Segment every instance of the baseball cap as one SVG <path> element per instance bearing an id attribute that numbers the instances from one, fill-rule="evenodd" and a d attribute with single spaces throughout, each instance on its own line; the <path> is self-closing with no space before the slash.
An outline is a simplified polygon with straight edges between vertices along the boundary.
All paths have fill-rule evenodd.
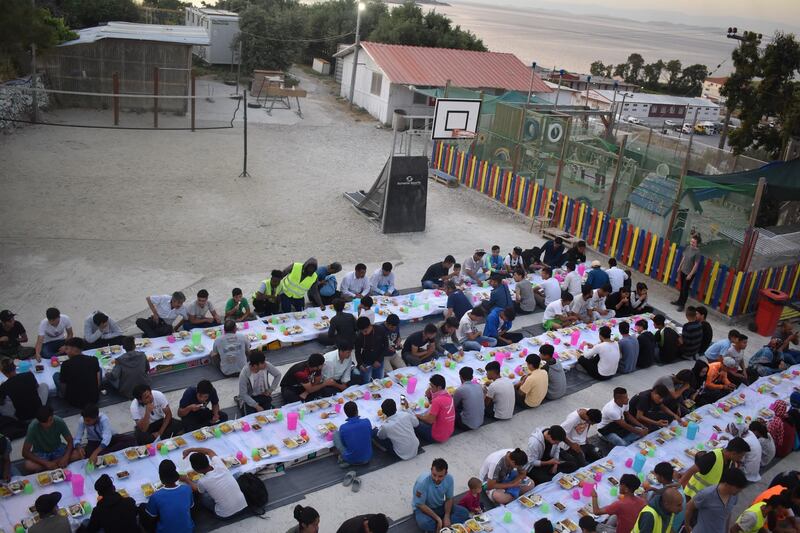
<path id="1" fill-rule="evenodd" d="M 482 248 L 477 248 L 476 250 L 475 248 L 474 254 L 479 254 L 483 255 L 486 253 L 484 249 Z"/>
<path id="2" fill-rule="evenodd" d="M 736 368 L 737 364 L 735 359 L 731 357 L 724 357 L 723 360 L 723 364 L 725 367 L 732 368 Z"/>
<path id="3" fill-rule="evenodd" d="M 16 315 L 9 310 L 5 309 L 7 310 L 0 311 L 0 321 L 8 321 L 14 318 Z"/>
<path id="4" fill-rule="evenodd" d="M 61 492 L 54 492 L 40 495 L 35 501 L 34 507 L 41 517 L 42 516 L 47 515 L 53 512 L 57 506 L 62 496 Z"/>
<path id="5" fill-rule="evenodd" d="M 600 261 L 596 260 L 593 260 L 591 264 L 591 267 L 600 267 L 601 265 Z"/>

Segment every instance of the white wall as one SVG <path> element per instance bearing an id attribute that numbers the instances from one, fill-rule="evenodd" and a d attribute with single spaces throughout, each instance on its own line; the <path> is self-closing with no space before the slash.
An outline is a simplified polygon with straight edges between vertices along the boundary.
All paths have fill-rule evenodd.
<path id="1" fill-rule="evenodd" d="M 674 117 L 649 117 L 649 110 L 651 105 L 660 105 L 658 104 L 651 104 L 633 103 L 626 101 L 621 111 L 622 118 L 626 118 L 630 116 L 636 117 L 641 119 L 645 122 L 651 122 L 654 124 L 661 124 L 664 120 L 669 119 L 675 121 L 680 121 L 682 117 L 672 118 Z M 686 113 L 686 117 L 685 122 L 693 122 L 695 110 L 699 109 L 697 116 L 697 122 L 710 121 L 715 122 L 719 120 L 719 107 L 701 106 L 696 106 L 690 105 Z M 617 106 L 620 106 L 618 101 Z"/>
<path id="2" fill-rule="evenodd" d="M 233 59 L 233 64 L 237 64 L 237 54 L 232 52 L 231 46 L 239 33 L 239 20 L 231 17 L 224 17 L 226 18 L 212 19 L 209 31 L 210 42 L 211 42 L 208 61 L 213 64 L 231 64 Z"/>
<path id="3" fill-rule="evenodd" d="M 359 54 L 354 96 L 354 104 L 365 109 L 372 116 L 384 123 L 391 123 L 391 112 L 389 111 L 390 85 L 389 81 L 365 51 L 361 50 Z M 356 54 L 350 54 L 343 58 L 342 82 L 340 88 L 340 95 L 345 98 L 349 98 L 353 59 Z M 371 95 L 372 77 L 373 72 L 383 75 L 380 95 Z"/>

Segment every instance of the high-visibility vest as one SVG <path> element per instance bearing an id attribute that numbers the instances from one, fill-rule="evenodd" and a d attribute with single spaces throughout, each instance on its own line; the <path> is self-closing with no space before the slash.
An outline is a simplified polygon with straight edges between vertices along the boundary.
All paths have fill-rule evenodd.
<path id="1" fill-rule="evenodd" d="M 699 471 L 692 475 L 685 488 L 685 493 L 687 497 L 694 497 L 700 490 L 713 485 L 717 485 L 720 481 L 723 473 L 724 465 L 723 449 L 718 448 L 712 451 L 715 457 L 715 463 L 709 472 L 705 474 L 700 473 Z"/>
<path id="2" fill-rule="evenodd" d="M 271 283 L 271 279 L 266 279 L 261 282 L 266 286 L 264 296 L 276 296 L 282 293 L 282 284 L 280 283 L 273 290 Z M 254 291 L 251 296 L 251 300 L 256 301 L 256 296 L 258 291 Z"/>
<path id="3" fill-rule="evenodd" d="M 766 518 L 762 512 L 762 508 L 767 504 L 763 501 L 752 505 L 747 509 L 743 512 L 751 512 L 755 514 L 756 518 L 756 522 L 755 526 L 751 529 L 747 530 L 743 530 L 744 533 L 756 533 L 762 529 L 765 523 Z"/>
<path id="4" fill-rule="evenodd" d="M 311 276 L 308 276 L 301 280 L 303 268 L 303 263 L 295 262 L 289 274 L 283 278 L 279 286 L 283 293 L 292 298 L 299 299 L 303 299 L 309 290 L 317 280 L 317 275 L 315 271 Z"/>
<path id="5" fill-rule="evenodd" d="M 663 522 L 661 515 L 651 506 L 647 505 L 640 511 L 633 529 L 632 528 L 632 533 L 639 533 L 639 521 L 645 513 L 652 515 L 654 523 L 653 528 L 653 533 L 661 533 L 666 530 L 662 530 Z M 673 520 L 675 515 L 671 513 L 669 522 L 667 526 L 666 533 L 672 528 Z"/>

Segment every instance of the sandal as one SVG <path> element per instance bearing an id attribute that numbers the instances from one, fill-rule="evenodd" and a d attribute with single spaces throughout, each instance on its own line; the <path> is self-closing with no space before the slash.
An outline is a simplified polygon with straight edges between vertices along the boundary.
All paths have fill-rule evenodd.
<path id="1" fill-rule="evenodd" d="M 356 481 L 357 473 L 354 471 L 350 471 L 345 474 L 342 484 L 343 486 L 347 487 L 354 483 L 355 479 Z"/>
<path id="2" fill-rule="evenodd" d="M 362 482 L 360 478 L 358 477 L 357 477 L 353 479 L 351 488 L 352 492 L 356 493 L 360 491 Z"/>

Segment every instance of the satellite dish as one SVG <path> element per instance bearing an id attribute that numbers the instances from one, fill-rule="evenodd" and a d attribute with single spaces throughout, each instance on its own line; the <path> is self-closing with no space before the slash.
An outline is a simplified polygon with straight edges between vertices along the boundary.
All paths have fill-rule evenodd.
<path id="1" fill-rule="evenodd" d="M 669 174 L 669 167 L 666 163 L 661 163 L 657 166 L 656 171 L 656 175 L 662 178 L 666 178 Z"/>

